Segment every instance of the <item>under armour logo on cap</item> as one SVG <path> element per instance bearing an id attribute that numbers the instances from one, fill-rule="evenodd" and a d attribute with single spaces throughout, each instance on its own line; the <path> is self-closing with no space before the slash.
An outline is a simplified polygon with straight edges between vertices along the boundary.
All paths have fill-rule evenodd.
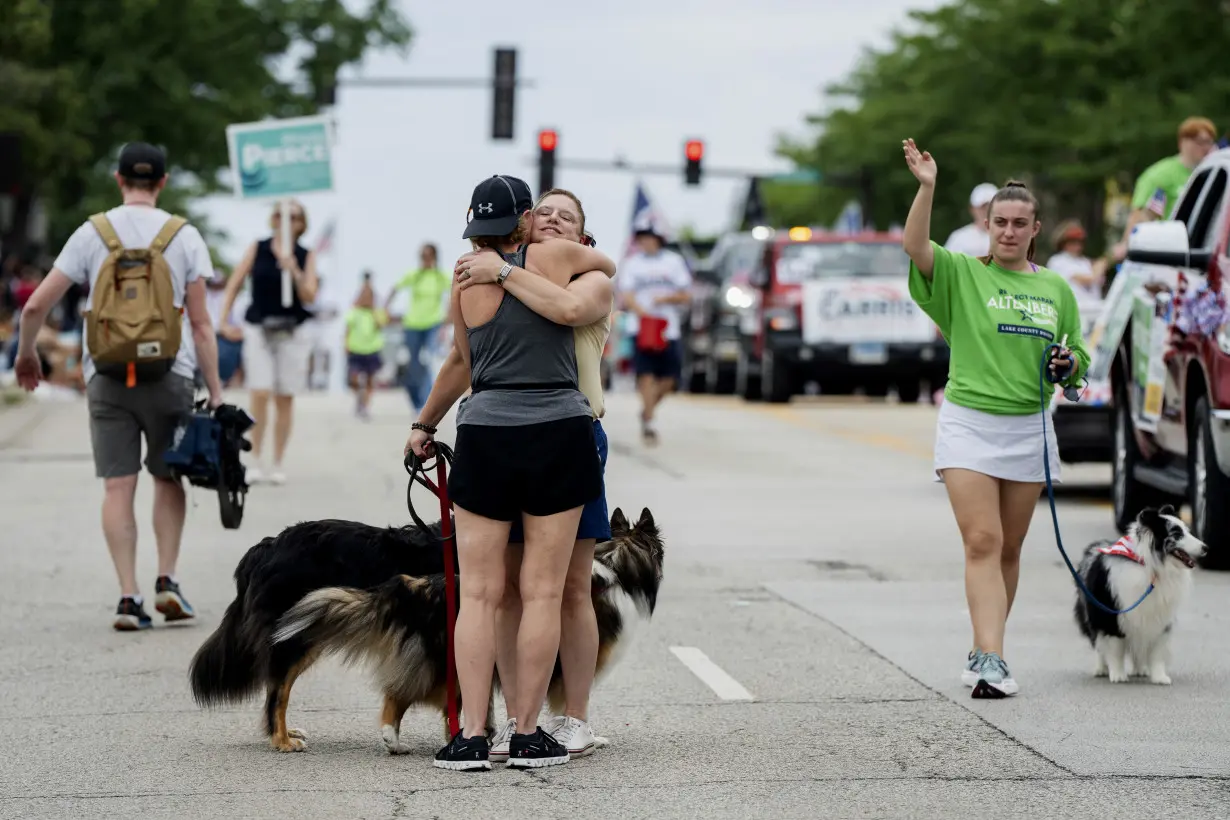
<path id="1" fill-rule="evenodd" d="M 483 203 L 478 205 L 478 213 L 482 214 L 485 213 L 492 213 L 494 209 L 493 203 Z"/>

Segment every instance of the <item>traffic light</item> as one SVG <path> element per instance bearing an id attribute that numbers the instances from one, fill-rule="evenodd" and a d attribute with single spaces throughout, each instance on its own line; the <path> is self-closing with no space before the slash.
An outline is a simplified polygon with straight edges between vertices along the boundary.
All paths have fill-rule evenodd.
<path id="1" fill-rule="evenodd" d="M 492 140 L 512 140 L 514 135 L 514 105 L 516 85 L 516 49 L 506 48 L 497 48 L 494 53 L 495 58 L 493 91 Z"/>
<path id="2" fill-rule="evenodd" d="M 558 139 L 556 131 L 551 129 L 544 129 L 539 131 L 539 145 L 540 149 L 539 164 L 539 183 L 538 190 L 540 194 L 554 187 L 555 155 Z"/>
<path id="3" fill-rule="evenodd" d="M 685 171 L 685 182 L 689 185 L 699 185 L 701 178 L 701 164 L 704 148 L 703 142 L 699 140 L 690 140 L 686 142 L 685 151 L 686 162 Z"/>

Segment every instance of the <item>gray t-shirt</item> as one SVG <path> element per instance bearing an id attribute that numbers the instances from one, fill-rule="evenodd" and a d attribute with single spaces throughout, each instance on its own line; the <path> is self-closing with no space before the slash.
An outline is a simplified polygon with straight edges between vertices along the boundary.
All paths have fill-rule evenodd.
<path id="1" fill-rule="evenodd" d="M 208 249 L 198 230 L 191 225 L 184 225 L 165 249 L 164 256 L 172 273 L 175 306 L 183 308 L 187 283 L 211 276 L 213 269 Z M 87 221 L 77 229 L 64 246 L 54 266 L 75 283 L 90 286 L 85 308 L 91 306 L 95 280 L 108 254 L 107 246 L 93 225 Z M 172 214 L 150 206 L 126 205 L 109 210 L 106 215 L 121 243 L 128 248 L 147 248 Z M 193 379 L 196 366 L 196 356 L 191 333 L 185 330 L 172 372 Z M 87 383 L 96 372 L 88 348 L 88 341 L 83 335 L 83 377 Z"/>

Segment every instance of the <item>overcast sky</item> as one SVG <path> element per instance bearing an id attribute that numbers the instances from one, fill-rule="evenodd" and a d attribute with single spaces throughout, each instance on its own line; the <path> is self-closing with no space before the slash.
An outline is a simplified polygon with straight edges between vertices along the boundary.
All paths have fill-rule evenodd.
<path id="1" fill-rule="evenodd" d="M 778 133 L 806 134 L 804 116 L 821 108 L 821 89 L 853 68 L 862 47 L 884 45 L 891 29 L 906 24 L 907 9 L 939 6 L 938 0 L 717 0 L 626 0 L 621 3 L 531 4 L 490 0 L 421 3 L 401 2 L 416 35 L 407 58 L 378 52 L 347 73 L 375 77 L 489 77 L 496 46 L 516 46 L 519 76 L 535 81 L 534 89 L 518 89 L 514 142 L 490 140 L 491 94 L 486 89 L 340 89 L 335 113 L 338 124 L 335 194 L 304 197 L 310 216 L 309 247 L 331 219 L 337 220 L 333 254 L 321 260 L 322 273 L 330 278 L 330 298 L 349 304 L 360 269 L 373 269 L 380 292 L 416 263 L 420 242 L 435 241 L 447 266 L 469 247 L 461 236 L 471 190 L 481 178 L 500 172 L 520 176 L 537 190 L 537 130 L 545 126 L 559 130 L 558 158 L 611 159 L 620 154 L 635 162 L 676 164 L 679 174 L 643 177 L 651 197 L 673 225 L 691 224 L 703 233 L 728 228 L 744 182 L 709 178 L 696 188 L 683 185 L 683 142 L 692 136 L 706 141 L 705 165 L 771 170 L 790 167 L 772 154 Z M 600 248 L 615 253 L 626 243 L 635 179 L 633 174 L 557 169 L 556 184 L 579 193 Z M 222 254 L 233 263 L 248 242 L 267 234 L 267 207 L 226 198 L 209 199 L 204 207 L 214 223 L 232 235 Z"/>

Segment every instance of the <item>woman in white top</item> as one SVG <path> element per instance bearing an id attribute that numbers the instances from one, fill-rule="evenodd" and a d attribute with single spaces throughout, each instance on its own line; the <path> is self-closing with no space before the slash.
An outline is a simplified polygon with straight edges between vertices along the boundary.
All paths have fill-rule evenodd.
<path id="1" fill-rule="evenodd" d="M 1052 242 L 1057 251 L 1047 262 L 1045 267 L 1058 273 L 1068 281 L 1082 309 L 1082 314 L 1086 316 L 1086 305 L 1101 303 L 1106 264 L 1105 259 L 1091 260 L 1083 254 L 1086 237 L 1086 232 L 1077 220 L 1067 220 L 1059 225 L 1053 235 Z"/>

